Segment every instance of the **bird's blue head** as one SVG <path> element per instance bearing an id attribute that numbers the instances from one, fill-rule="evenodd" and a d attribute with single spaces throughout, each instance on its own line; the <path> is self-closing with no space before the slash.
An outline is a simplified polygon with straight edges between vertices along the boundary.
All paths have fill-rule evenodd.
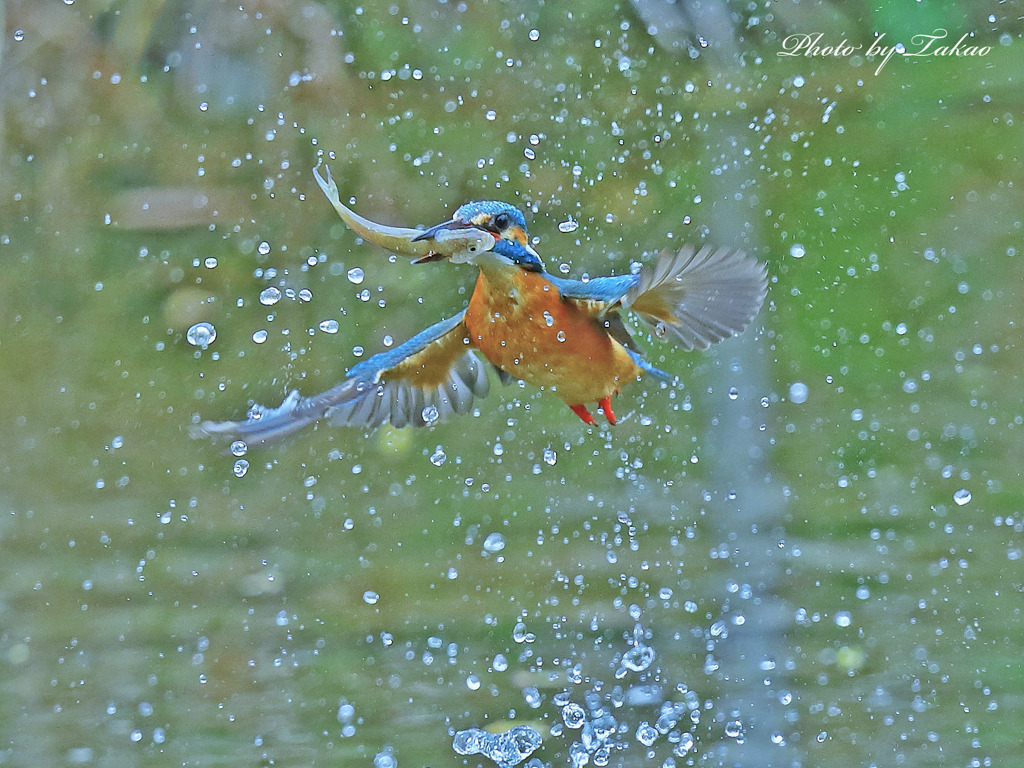
<path id="1" fill-rule="evenodd" d="M 465 204 L 456 210 L 451 220 L 425 231 L 417 240 L 434 237 L 441 228 L 450 230 L 471 227 L 488 232 L 494 237 L 495 243 L 491 251 L 505 258 L 527 271 L 540 272 L 544 271 L 544 266 L 539 256 L 529 243 L 530 238 L 526 226 L 525 216 L 519 209 L 507 203 L 496 201 L 478 201 Z"/>

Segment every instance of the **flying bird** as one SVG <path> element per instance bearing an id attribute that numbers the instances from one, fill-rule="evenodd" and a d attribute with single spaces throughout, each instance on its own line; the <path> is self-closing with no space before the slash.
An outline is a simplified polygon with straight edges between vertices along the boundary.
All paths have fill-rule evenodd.
<path id="1" fill-rule="evenodd" d="M 389 227 L 364 219 L 342 203 L 328 168 L 325 177 L 313 169 L 319 185 L 346 224 L 365 239 L 419 263 L 444 260 L 475 265 L 480 273 L 466 309 L 421 331 L 406 342 L 355 364 L 341 383 L 320 394 L 304 397 L 294 389 L 276 409 L 253 405 L 244 421 L 202 422 L 193 431 L 198 435 L 229 437 L 253 445 L 280 438 L 322 418 L 334 425 L 372 429 L 387 423 L 395 427 L 430 425 L 453 415 L 468 413 L 489 392 L 488 368 L 494 368 L 502 381 L 521 380 L 555 394 L 586 424 L 596 423 L 586 405 L 596 403 L 610 424 L 617 422 L 610 400 L 622 387 L 645 375 L 671 382 L 675 377 L 649 363 L 638 349 L 623 316 L 631 311 L 660 338 L 686 350 L 701 350 L 743 331 L 759 312 L 767 292 L 767 266 L 740 251 L 706 245 L 662 252 L 654 264 L 644 266 L 636 273 L 576 280 L 549 274 L 531 242 L 524 213 L 506 202 L 474 201 L 459 207 L 449 220 L 425 230 Z"/>

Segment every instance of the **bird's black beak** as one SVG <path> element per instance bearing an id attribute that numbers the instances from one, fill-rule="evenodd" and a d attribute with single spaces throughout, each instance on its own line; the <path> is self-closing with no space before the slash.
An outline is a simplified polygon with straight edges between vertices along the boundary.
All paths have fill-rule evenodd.
<path id="1" fill-rule="evenodd" d="M 445 239 L 445 235 L 441 233 L 453 232 L 462 229 L 470 228 L 467 225 L 454 219 L 440 223 L 425 230 L 411 240 L 414 242 L 419 242 L 429 240 Z"/>
<path id="2" fill-rule="evenodd" d="M 426 254 L 414 262 L 418 263 L 441 260 L 447 258 L 457 263 L 471 261 L 478 255 L 493 248 L 496 240 L 495 236 L 489 232 L 456 219 L 452 219 L 423 231 L 412 238 L 409 243 L 422 243 L 426 250 Z"/>

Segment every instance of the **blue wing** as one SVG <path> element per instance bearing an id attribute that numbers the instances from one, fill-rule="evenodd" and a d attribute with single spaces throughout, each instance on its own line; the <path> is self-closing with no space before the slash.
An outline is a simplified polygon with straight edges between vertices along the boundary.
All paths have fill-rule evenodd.
<path id="1" fill-rule="evenodd" d="M 395 427 L 429 425 L 457 413 L 469 413 L 475 399 L 485 397 L 489 389 L 486 371 L 469 344 L 469 335 L 463 322 L 464 311 L 426 329 L 399 346 L 373 356 L 353 366 L 342 383 L 318 395 L 303 397 L 294 389 L 276 409 L 254 404 L 245 421 L 203 422 L 193 429 L 193 437 L 211 436 L 243 441 L 252 445 L 279 439 L 321 419 L 327 418 L 330 424 L 372 429 L 389 422 Z"/>
<path id="2" fill-rule="evenodd" d="M 606 315 L 623 310 L 633 311 L 652 328 L 657 337 L 670 339 L 686 350 L 707 348 L 712 344 L 739 333 L 750 323 L 761 307 L 767 292 L 767 266 L 740 251 L 704 246 L 698 250 L 687 244 L 678 253 L 662 252 L 655 264 L 644 266 L 637 274 L 594 278 L 586 282 L 550 277 L 565 298 L 587 305 L 598 315 Z"/>
<path id="3" fill-rule="evenodd" d="M 563 297 L 570 299 L 598 304 L 603 304 L 609 307 L 619 302 L 627 292 L 631 288 L 639 281 L 639 275 L 627 275 L 591 278 L 587 281 L 582 281 L 558 277 L 553 275 L 547 275 L 548 279 L 556 286 Z"/>

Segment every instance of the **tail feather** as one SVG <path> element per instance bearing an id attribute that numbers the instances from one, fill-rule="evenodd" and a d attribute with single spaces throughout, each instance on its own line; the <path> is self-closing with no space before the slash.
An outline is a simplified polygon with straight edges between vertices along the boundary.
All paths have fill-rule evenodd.
<path id="1" fill-rule="evenodd" d="M 688 244 L 677 253 L 663 252 L 654 266 L 641 271 L 636 282 L 622 298 L 622 305 L 639 314 L 641 318 L 654 327 L 656 336 L 671 336 L 678 345 L 687 350 L 708 348 L 712 344 L 741 332 L 760 310 L 767 292 L 767 267 L 741 251 L 705 246 L 698 250 Z"/>

